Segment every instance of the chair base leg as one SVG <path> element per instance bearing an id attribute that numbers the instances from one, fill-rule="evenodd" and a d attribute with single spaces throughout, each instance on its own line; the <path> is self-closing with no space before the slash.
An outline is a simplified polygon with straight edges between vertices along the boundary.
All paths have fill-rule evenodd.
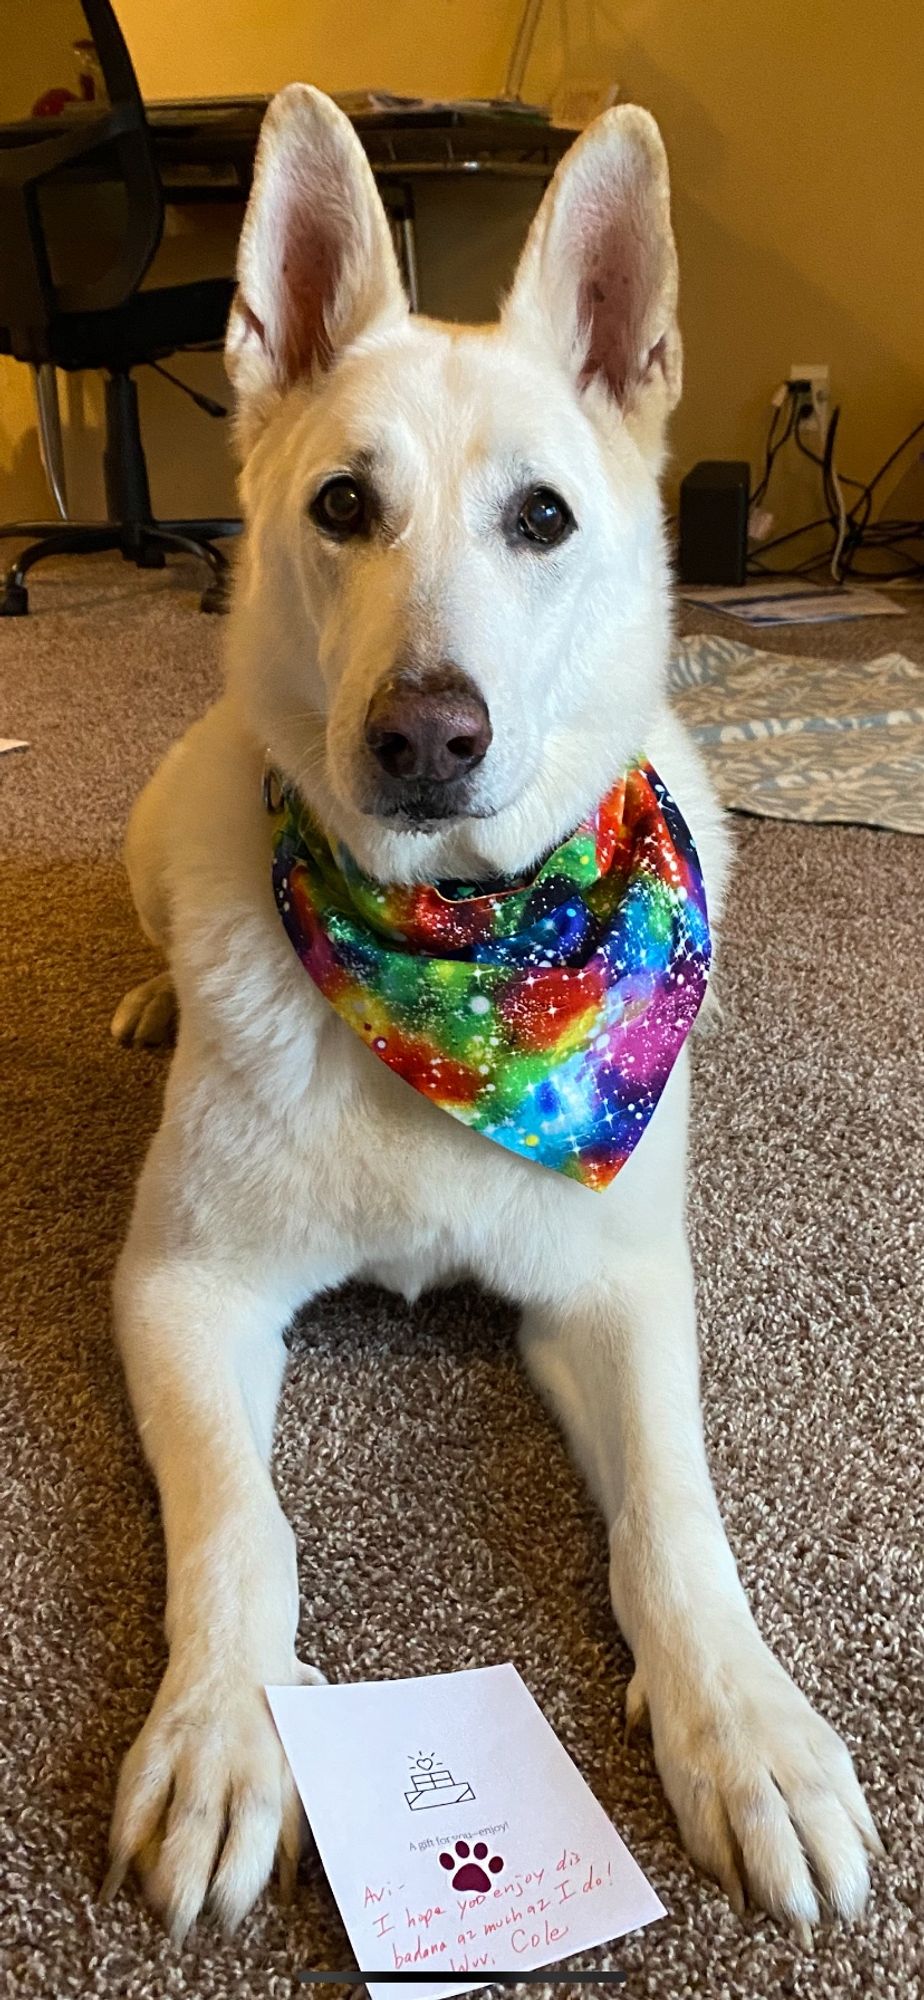
<path id="1" fill-rule="evenodd" d="M 226 614 L 229 608 L 228 584 L 222 579 L 215 577 L 205 588 L 200 597 L 199 608 L 201 613 L 221 615 Z"/>
<path id="2" fill-rule="evenodd" d="M 24 616 L 28 611 L 28 592 L 25 580 L 28 571 L 47 556 L 104 549 L 116 551 L 140 568 L 163 568 L 166 556 L 175 551 L 193 555 L 211 572 L 201 599 L 201 610 L 212 613 L 227 609 L 228 563 L 213 545 L 214 540 L 240 531 L 241 521 L 230 519 L 156 521 L 152 516 L 149 483 L 140 425 L 137 387 L 130 368 L 115 368 L 108 373 L 105 385 L 105 441 L 103 465 L 108 521 L 104 523 L 16 523 L 0 525 L 0 539 L 16 537 L 32 542 L 10 566 L 0 584 L 0 616 Z"/>
<path id="3" fill-rule="evenodd" d="M 232 518 L 209 517 L 196 519 L 174 520 L 159 520 L 158 525 L 168 531 L 189 535 L 195 539 L 212 542 L 216 540 L 237 538 L 243 530 L 243 522 L 240 517 Z"/>
<path id="4" fill-rule="evenodd" d="M 152 539 L 161 547 L 167 550 L 173 549 L 194 555 L 207 564 L 211 572 L 211 578 L 200 598 L 200 611 L 212 614 L 227 612 L 228 607 L 228 591 L 230 580 L 230 566 L 226 557 L 208 541 L 158 525 Z M 145 530 L 146 538 L 151 531 Z"/>
<path id="5" fill-rule="evenodd" d="M 120 532 L 115 526 L 65 528 L 45 536 L 20 553 L 8 569 L 0 587 L 0 617 L 26 616 L 29 607 L 28 592 L 25 580 L 28 573 L 36 564 L 47 558 L 70 553 L 85 553 L 112 550 L 120 546 Z"/>
<path id="6" fill-rule="evenodd" d="M 0 617 L 26 616 L 30 607 L 26 576 L 38 562 L 60 555 L 113 551 L 142 568 L 163 568 L 167 554 L 176 552 L 194 556 L 207 565 L 211 575 L 200 599 L 200 609 L 208 614 L 227 611 L 230 570 L 226 557 L 207 540 L 152 522 L 123 528 L 116 524 L 73 524 L 44 534 L 17 556 L 0 582 Z"/>

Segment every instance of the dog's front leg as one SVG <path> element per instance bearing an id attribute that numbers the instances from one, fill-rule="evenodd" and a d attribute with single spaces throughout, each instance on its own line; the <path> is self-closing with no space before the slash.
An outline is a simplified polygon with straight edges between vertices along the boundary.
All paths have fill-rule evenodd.
<path id="1" fill-rule="evenodd" d="M 834 1912 L 850 1918 L 862 1910 L 869 1890 L 866 1851 L 882 1851 L 844 1743 L 816 1713 L 762 1641 L 744 1597 L 709 1478 L 701 1430 L 692 1277 L 683 1234 L 635 1257 L 557 1311 L 534 1311 L 523 1321 L 523 1358 L 543 1393 L 557 1411 L 608 1520 L 612 1604 L 636 1660 L 626 1704 L 630 1723 L 649 1713 L 656 1762 L 689 1852 L 722 1883 L 737 1909 L 743 1908 L 743 1893 L 793 1924 L 805 1938 L 819 1911 L 816 1883 Z"/>
<path id="2" fill-rule="evenodd" d="M 122 1767 L 112 1825 L 110 1894 L 134 1862 L 148 1898 L 179 1940 L 206 1902 L 225 1925 L 234 1926 L 264 1886 L 279 1848 L 281 1876 L 294 1876 L 301 1830 L 298 1803 L 263 1694 L 263 1684 L 322 1678 L 295 1658 L 298 1588 L 293 1536 L 274 1493 L 267 1465 L 284 1357 L 282 1334 L 294 1304 L 270 1277 L 247 1283 L 225 1269 L 141 1257 L 129 1245 L 115 1282 L 117 1332 L 139 1433 L 159 1487 L 167 1548 L 169 1662 L 151 1713 Z"/>

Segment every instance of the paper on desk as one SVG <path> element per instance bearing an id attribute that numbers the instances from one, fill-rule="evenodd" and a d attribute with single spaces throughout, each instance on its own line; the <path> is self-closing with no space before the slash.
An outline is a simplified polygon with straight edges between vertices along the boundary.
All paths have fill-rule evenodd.
<path id="1" fill-rule="evenodd" d="M 905 607 L 894 603 L 875 590 L 833 586 L 829 588 L 785 578 L 772 582 L 735 586 L 680 587 L 681 600 L 733 617 L 751 625 L 778 626 L 827 623 L 904 614 Z"/>
<path id="2" fill-rule="evenodd" d="M 361 1972 L 433 1971 L 433 1980 L 406 1989 L 418 2000 L 440 2000 L 490 1983 L 492 1970 L 535 1970 L 618 1937 L 666 1914 L 658 1899 L 539 1709 L 512 1664 L 415 1679 L 304 1688 L 270 1686 L 267 1698 Z M 393 2000 L 400 1988 L 369 1982 L 371 2000 Z"/>

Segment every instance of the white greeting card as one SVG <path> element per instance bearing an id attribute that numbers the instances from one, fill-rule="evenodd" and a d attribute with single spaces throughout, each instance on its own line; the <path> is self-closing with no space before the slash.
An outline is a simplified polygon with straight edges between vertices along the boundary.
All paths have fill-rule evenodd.
<path id="1" fill-rule="evenodd" d="M 648 1924 L 666 1912 L 513 1667 L 509 1664 L 416 1679 L 316 1687 L 269 1687 L 266 1694 L 360 1970 L 387 1974 L 433 1972 L 432 1981 L 407 1986 L 415 2000 L 439 2000 L 490 1983 L 493 1970 L 533 1972 Z M 400 1987 L 368 1983 L 372 2000 L 393 2000 Z"/>

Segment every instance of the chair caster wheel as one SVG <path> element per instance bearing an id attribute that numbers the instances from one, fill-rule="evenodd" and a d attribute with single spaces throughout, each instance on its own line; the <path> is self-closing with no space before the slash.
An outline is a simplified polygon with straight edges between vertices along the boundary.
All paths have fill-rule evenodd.
<path id="1" fill-rule="evenodd" d="M 227 587 L 223 579 L 214 578 L 207 586 L 200 597 L 200 611 L 207 614 L 222 614 L 228 611 Z"/>
<path id="2" fill-rule="evenodd" d="M 125 553 L 125 560 L 132 561 L 139 569 L 154 570 L 162 570 L 165 566 L 166 559 L 162 550 L 155 546 L 143 544 Z"/>
<path id="3" fill-rule="evenodd" d="M 25 585 L 9 584 L 0 598 L 0 617 L 21 617 L 27 615 L 29 606 L 28 591 Z"/>

